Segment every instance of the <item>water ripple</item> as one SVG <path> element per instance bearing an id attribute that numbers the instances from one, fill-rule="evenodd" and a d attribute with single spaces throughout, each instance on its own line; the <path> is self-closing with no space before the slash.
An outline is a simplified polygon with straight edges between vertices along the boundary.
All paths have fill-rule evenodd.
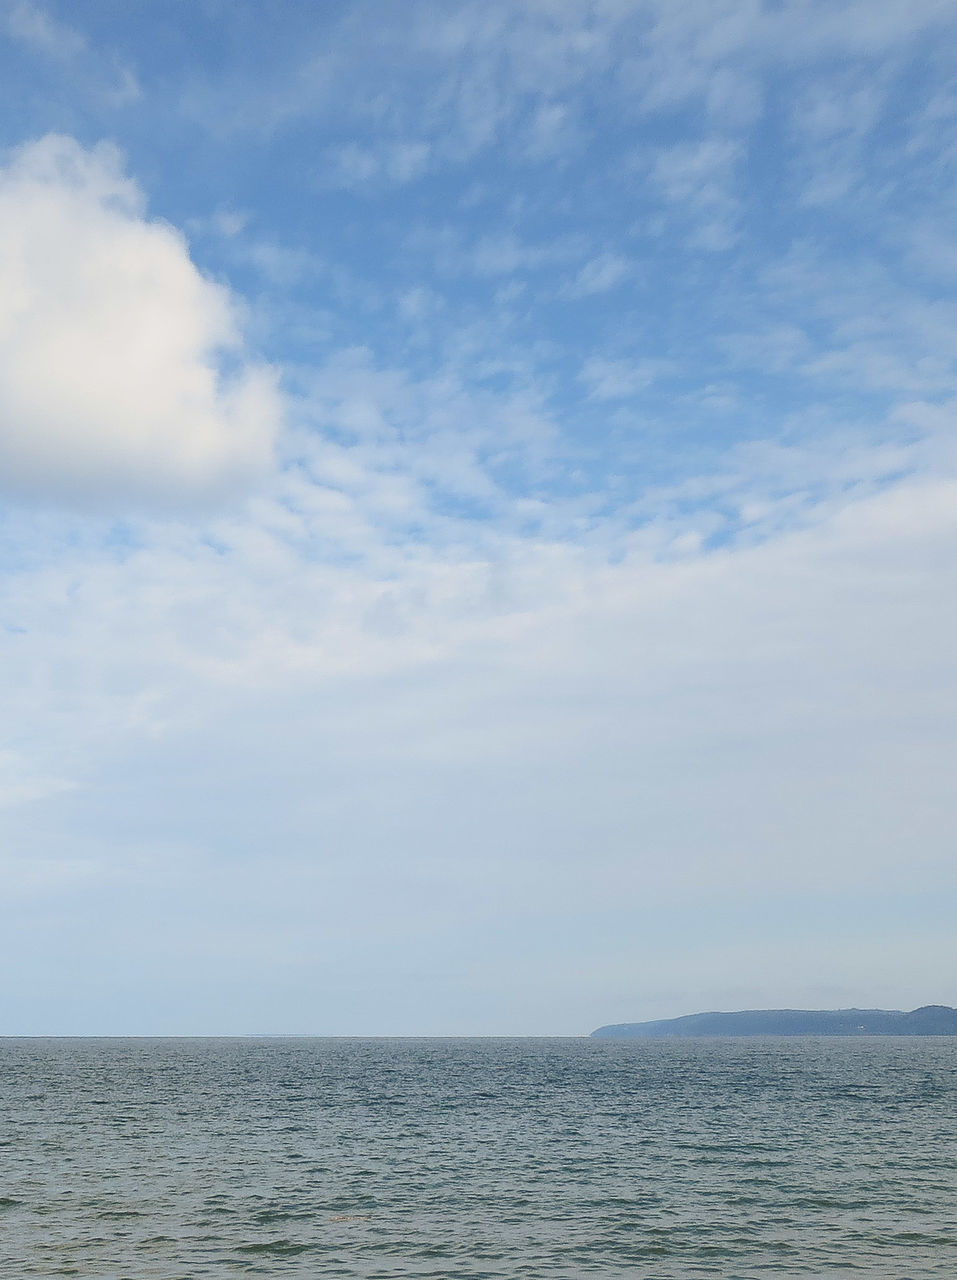
<path id="1" fill-rule="evenodd" d="M 0 1277 L 75 1276 L 90 1280 L 195 1280 L 249 1275 L 356 1279 L 571 1280 L 587 1276 L 649 1280 L 871 1277 L 875 1280 L 920 1280 L 957 1275 L 957 1040 L 451 1041 L 288 1040 L 208 1041 L 0 1040 Z"/>

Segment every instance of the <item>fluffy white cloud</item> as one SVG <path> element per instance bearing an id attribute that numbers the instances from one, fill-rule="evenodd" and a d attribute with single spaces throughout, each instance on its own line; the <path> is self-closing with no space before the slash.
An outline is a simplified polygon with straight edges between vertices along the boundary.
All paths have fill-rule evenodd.
<path id="1" fill-rule="evenodd" d="M 204 278 L 192 263 L 184 237 L 166 223 L 147 219 L 138 186 L 123 175 L 119 154 L 107 145 L 87 151 L 69 137 L 49 136 L 16 152 L 0 173 L 0 477 L 7 492 L 82 500 L 124 497 L 192 500 L 227 488 L 268 466 L 280 414 L 274 376 L 268 368 L 245 364 L 236 308 L 226 289 Z"/>

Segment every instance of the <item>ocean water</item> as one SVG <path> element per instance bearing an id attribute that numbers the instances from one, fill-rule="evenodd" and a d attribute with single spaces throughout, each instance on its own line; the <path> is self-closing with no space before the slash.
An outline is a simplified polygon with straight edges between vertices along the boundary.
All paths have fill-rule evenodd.
<path id="1" fill-rule="evenodd" d="M 721 1278 L 798 1277 L 957 1277 L 957 1039 L 612 1041 L 602 1040 L 64 1040 L 0 1040 L 0 1276 L 186 1280 L 202 1277 L 563 1277 Z"/>

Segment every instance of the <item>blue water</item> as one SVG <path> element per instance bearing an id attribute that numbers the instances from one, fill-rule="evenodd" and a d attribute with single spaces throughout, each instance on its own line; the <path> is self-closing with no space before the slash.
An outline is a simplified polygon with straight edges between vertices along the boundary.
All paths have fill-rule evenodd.
<path id="1" fill-rule="evenodd" d="M 198 1277 L 641 1277 L 680 1280 L 693 1277 L 957 1277 L 957 1040 L 289 1040 L 0 1040 L 0 1276 L 194 1279 Z"/>

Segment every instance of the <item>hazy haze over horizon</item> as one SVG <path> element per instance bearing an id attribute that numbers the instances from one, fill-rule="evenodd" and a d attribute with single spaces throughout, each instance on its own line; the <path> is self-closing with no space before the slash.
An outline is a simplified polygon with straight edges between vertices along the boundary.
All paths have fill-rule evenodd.
<path id="1" fill-rule="evenodd" d="M 215 0 L 193 5 L 0 1 L 0 913 L 0 1034 L 562 1034 L 707 1010 L 955 1005 L 957 622 L 956 6 L 936 0 L 627 0 L 303 5 Z"/>

